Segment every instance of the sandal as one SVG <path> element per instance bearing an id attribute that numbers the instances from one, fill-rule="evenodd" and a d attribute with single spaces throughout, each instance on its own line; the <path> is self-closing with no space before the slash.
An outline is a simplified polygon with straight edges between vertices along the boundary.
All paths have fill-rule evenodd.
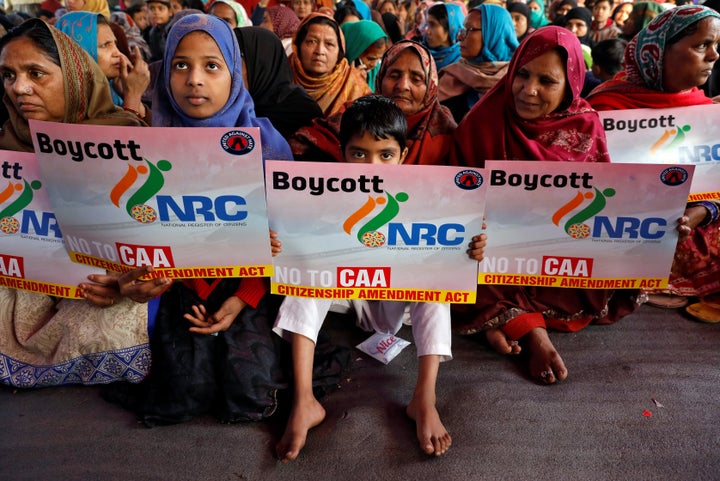
<path id="1" fill-rule="evenodd" d="M 686 307 L 686 312 L 699 321 L 707 323 L 720 323 L 720 308 L 704 302 L 699 302 L 694 304 L 693 304 Z"/>
<path id="2" fill-rule="evenodd" d="M 648 294 L 647 304 L 656 307 L 668 309 L 682 308 L 688 305 L 688 301 L 687 297 L 674 295 L 670 294 Z"/>

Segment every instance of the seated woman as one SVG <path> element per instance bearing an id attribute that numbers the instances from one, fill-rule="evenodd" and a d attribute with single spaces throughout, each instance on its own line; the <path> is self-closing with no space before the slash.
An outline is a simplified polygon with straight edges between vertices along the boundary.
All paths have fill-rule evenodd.
<path id="1" fill-rule="evenodd" d="M 225 422 L 259 419 L 273 413 L 277 405 L 275 391 L 280 387 L 278 359 L 270 329 L 266 279 L 247 277 L 226 279 L 189 279 L 174 283 L 161 297 L 151 343 L 153 368 L 151 374 L 123 404 L 138 412 L 148 426 L 186 421 L 199 414 L 211 411 Z M 263 159 L 293 160 L 287 143 L 266 118 L 256 118 L 252 98 L 244 86 L 241 55 L 234 32 L 226 22 L 210 15 L 191 14 L 177 21 L 170 30 L 153 100 L 154 126 L 176 127 L 258 127 L 261 132 Z M 121 277 L 121 289 L 135 281 L 127 282 Z M 194 96 L 202 96 L 206 101 L 194 102 Z"/>
<path id="2" fill-rule="evenodd" d="M 323 112 L 323 116 L 327 117 L 339 111 L 344 104 L 361 96 L 371 93 L 371 89 L 358 71 L 354 69 L 344 57 L 346 49 L 343 35 L 337 23 L 332 19 L 324 15 L 316 13 L 310 15 L 301 23 L 293 41 L 293 54 L 290 59 L 294 82 L 302 86 L 317 102 Z"/>
<path id="3" fill-rule="evenodd" d="M 530 25 L 531 11 L 526 3 L 519 1 L 508 4 L 507 8 L 512 17 L 518 42 L 521 42 L 527 34 L 531 33 L 535 29 Z"/>
<path id="4" fill-rule="evenodd" d="M 530 18 L 530 25 L 533 29 L 537 29 L 543 26 L 550 24 L 549 20 L 545 14 L 545 2 L 542 0 L 531 0 L 527 3 L 530 10 L 531 17 Z"/>
<path id="5" fill-rule="evenodd" d="M 214 0 L 211 4 L 208 10 L 208 13 L 226 21 L 232 28 L 251 26 L 252 24 L 249 19 L 244 7 L 239 3 L 233 0 Z"/>
<path id="6" fill-rule="evenodd" d="M 16 387 L 39 387 L 70 384 L 102 384 L 124 379 L 137 383 L 147 374 L 149 366 L 147 307 L 121 297 L 115 275 L 92 275 L 88 282 L 81 284 L 87 301 L 62 299 L 35 293 L 0 287 L 0 383 Z M 65 35 L 38 19 L 30 19 L 14 29 L 0 40 L 0 70 L 6 95 L 2 98 L 10 116 L 0 132 L 0 149 L 29 152 L 34 150 L 28 123 L 30 119 L 69 123 L 133 126 L 144 125 L 136 115 L 125 111 L 113 104 L 105 75 L 87 53 Z"/>
<path id="7" fill-rule="evenodd" d="M 107 20 L 101 14 L 86 12 L 72 12 L 64 15 L 57 21 L 56 27 L 80 45 L 98 64 L 109 81 L 114 103 L 130 112 L 136 113 L 149 124 L 151 119 L 150 110 L 142 103 L 141 99 L 150 82 L 150 72 L 137 46 L 135 50 L 135 60 L 134 64 L 118 50 L 116 38 Z"/>
<path id="8" fill-rule="evenodd" d="M 610 110 L 648 108 L 666 108 L 708 104 L 713 102 L 698 87 L 707 81 L 714 63 L 718 60 L 717 46 L 720 41 L 720 13 L 703 6 L 685 5 L 665 12 L 654 19 L 629 43 L 625 51 L 625 70 L 595 89 L 587 99 L 596 110 Z M 668 294 L 705 297 L 720 294 L 720 237 L 717 232 L 720 225 L 720 201 L 703 201 L 688 204 L 684 215 L 679 221 L 680 241 L 677 246 L 670 276 Z M 720 311 L 717 300 L 693 307 L 705 311 L 709 321 L 720 322 Z M 678 307 L 677 299 L 651 295 L 651 301 L 661 306 Z"/>
<path id="9" fill-rule="evenodd" d="M 459 61 L 461 57 L 460 52 L 460 46 L 458 42 L 458 35 L 464 23 L 464 16 L 461 7 L 455 4 L 449 4 L 440 3 L 434 5 L 427 10 L 427 29 L 422 43 L 428 48 L 436 64 L 438 70 Z"/>
<path id="10" fill-rule="evenodd" d="M 348 47 L 345 55 L 352 66 L 359 70 L 366 80 L 371 89 L 375 87 L 375 82 L 380 66 L 380 61 L 388 46 L 388 36 L 376 22 L 368 20 L 360 20 L 362 21 L 346 23 L 341 26 Z"/>
<path id="11" fill-rule="evenodd" d="M 292 55 L 292 40 L 295 33 L 299 27 L 300 21 L 292 10 L 281 5 L 268 8 L 263 16 L 263 20 L 260 26 L 274 32 L 281 41 L 287 56 Z"/>
<path id="12" fill-rule="evenodd" d="M 409 152 L 404 161 L 405 164 L 444 164 L 452 141 L 451 134 L 457 126 L 449 110 L 437 101 L 437 72 L 434 62 L 427 49 L 417 42 L 405 40 L 395 44 L 387 50 L 382 60 L 376 83 L 376 90 L 396 103 L 404 113 L 408 124 L 408 136 L 406 144 Z M 297 160 L 334 161 L 343 161 L 338 135 L 342 111 L 330 117 L 314 121 L 312 126 L 300 129 L 289 141 Z"/>
<path id="13" fill-rule="evenodd" d="M 292 73 L 281 42 L 273 32 L 260 27 L 246 27 L 234 29 L 243 57 L 243 73 L 247 89 L 253 100 L 256 116 L 267 118 L 283 137 L 288 138 L 300 128 L 311 124 L 313 120 L 322 116 L 322 112 L 316 101 L 308 95 L 302 87 L 292 83 Z"/>
<path id="14" fill-rule="evenodd" d="M 508 63 L 518 44 L 511 16 L 507 10 L 497 5 L 485 3 L 469 12 L 465 20 L 465 24 L 458 37 L 462 59 L 458 62 L 450 65 L 439 71 L 439 101 L 450 109 L 456 122 L 460 122 L 473 105 L 506 74 Z"/>
<path id="15" fill-rule="evenodd" d="M 534 31 L 521 44 L 511 60 L 507 76 L 482 98 L 459 125 L 454 135 L 454 150 L 451 160 L 460 165 L 483 167 L 486 160 L 534 160 L 584 162 L 609 162 L 603 127 L 598 116 L 580 96 L 584 77 L 582 49 L 577 38 L 560 27 L 548 26 Z M 489 342 L 498 353 L 520 353 L 519 341 L 528 354 L 530 376 L 547 384 L 566 379 L 568 370 L 549 338 L 547 328 L 575 332 L 591 323 L 608 324 L 633 311 L 637 305 L 634 291 L 593 290 L 495 285 L 478 285 L 476 305 L 455 307 L 454 323 L 462 335 L 484 331 Z M 473 243 L 485 243 L 479 235 Z M 488 254 L 492 248 L 492 239 L 488 239 Z"/>

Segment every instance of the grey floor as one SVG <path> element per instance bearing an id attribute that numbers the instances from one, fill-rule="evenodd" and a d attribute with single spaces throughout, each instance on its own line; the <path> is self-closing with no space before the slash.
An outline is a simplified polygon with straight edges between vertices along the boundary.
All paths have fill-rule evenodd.
<path id="1" fill-rule="evenodd" d="M 493 354 L 481 339 L 454 337 L 454 360 L 441 366 L 438 394 L 439 410 L 453 437 L 453 448 L 442 458 L 432 459 L 419 452 L 412 423 L 404 416 L 403 406 L 411 396 L 417 366 L 412 345 L 387 366 L 354 351 L 354 362 L 337 391 L 326 397 L 327 420 L 311 432 L 308 444 L 295 464 L 276 463 L 272 450 L 282 429 L 282 419 L 239 425 L 221 425 L 208 416 L 182 425 L 146 429 L 129 413 L 101 399 L 98 388 L 74 387 L 15 392 L 6 388 L 0 389 L 0 480 L 14 480 L 506 480 L 720 480 L 720 325 L 699 324 L 679 313 L 645 306 L 613 326 L 593 326 L 574 334 L 555 334 L 551 336 L 569 369 L 569 379 L 556 386 L 542 386 L 529 381 L 519 360 Z M 352 345 L 364 339 L 366 334 L 334 322 L 329 327 L 339 343 Z M 407 327 L 399 335 L 411 339 Z"/>

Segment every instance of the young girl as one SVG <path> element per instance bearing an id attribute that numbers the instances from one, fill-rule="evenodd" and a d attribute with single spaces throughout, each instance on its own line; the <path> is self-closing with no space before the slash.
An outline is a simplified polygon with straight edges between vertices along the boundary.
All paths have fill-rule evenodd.
<path id="1" fill-rule="evenodd" d="M 276 406 L 276 392 L 282 385 L 276 341 L 271 337 L 266 281 L 261 278 L 230 279 L 193 279 L 175 283 L 161 296 L 151 343 L 152 368 L 135 407 L 148 426 L 186 421 L 199 414 L 210 411 L 225 422 L 260 419 L 274 413 Z M 243 83 L 240 51 L 233 31 L 225 21 L 205 14 L 192 14 L 181 19 L 170 29 L 165 53 L 153 100 L 153 115 L 155 126 L 218 127 L 260 127 L 264 159 L 292 159 L 288 145 L 267 119 L 255 117 L 253 102 Z M 227 175 L 243 175 L 240 171 Z"/>

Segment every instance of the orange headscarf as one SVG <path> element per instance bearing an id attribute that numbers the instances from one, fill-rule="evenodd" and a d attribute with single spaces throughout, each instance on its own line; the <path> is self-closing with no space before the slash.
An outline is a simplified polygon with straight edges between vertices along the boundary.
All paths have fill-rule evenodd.
<path id="1" fill-rule="evenodd" d="M 319 13 L 313 13 L 304 19 L 293 38 L 293 53 L 290 57 L 290 62 L 293 73 L 293 79 L 296 84 L 303 86 L 310 96 L 316 100 L 323 112 L 323 116 L 327 117 L 339 111 L 346 102 L 354 100 L 364 95 L 372 93 L 367 83 L 358 72 L 348 62 L 346 58 L 339 59 L 335 67 L 331 72 L 319 77 L 310 76 L 303 68 L 298 49 L 295 43 L 298 33 L 309 23 L 315 23 L 312 19 L 323 18 L 330 20 L 334 25 L 334 29 L 338 36 L 338 43 L 343 53 L 345 49 L 345 41 L 342 32 L 333 19 Z"/>

